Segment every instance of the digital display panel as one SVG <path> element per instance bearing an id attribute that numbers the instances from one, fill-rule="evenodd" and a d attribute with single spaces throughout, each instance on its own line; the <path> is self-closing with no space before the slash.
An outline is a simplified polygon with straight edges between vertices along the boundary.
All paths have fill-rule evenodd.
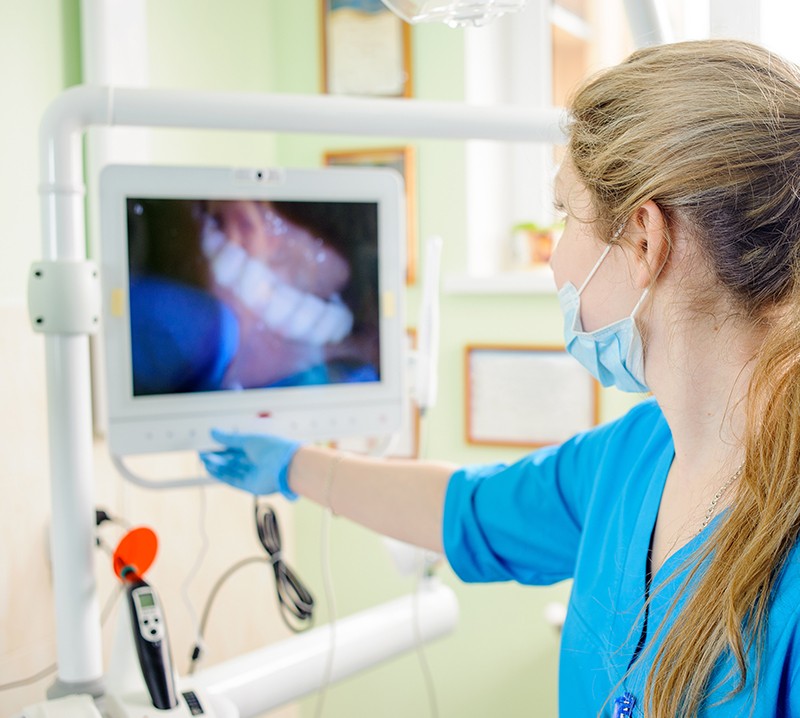
<path id="1" fill-rule="evenodd" d="M 142 591 L 137 594 L 140 605 L 144 608 L 151 608 L 155 606 L 155 601 L 154 597 L 152 593 L 147 591 Z"/>

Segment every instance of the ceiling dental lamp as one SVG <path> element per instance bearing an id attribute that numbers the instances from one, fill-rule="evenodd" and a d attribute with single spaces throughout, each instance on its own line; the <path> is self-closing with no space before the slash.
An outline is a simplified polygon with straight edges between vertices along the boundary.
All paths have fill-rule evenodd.
<path id="1" fill-rule="evenodd" d="M 528 0 L 382 0 L 383 4 L 408 23 L 413 24 L 428 22 L 443 22 L 451 27 L 481 26 L 507 13 L 514 12 L 522 9 Z"/>

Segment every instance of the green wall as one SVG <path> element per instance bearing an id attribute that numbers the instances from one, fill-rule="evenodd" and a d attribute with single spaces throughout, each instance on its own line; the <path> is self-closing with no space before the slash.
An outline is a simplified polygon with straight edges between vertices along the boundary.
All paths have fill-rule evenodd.
<path id="1" fill-rule="evenodd" d="M 156 87 L 232 92 L 272 92 L 276 81 L 275 38 L 280 32 L 270 17 L 275 3 L 268 0 L 147 0 L 148 65 L 150 84 Z M 151 132 L 153 157 L 160 163 L 202 164 L 255 166 L 272 164 L 275 160 L 275 137 L 266 133 L 165 129 Z"/>
<path id="2" fill-rule="evenodd" d="M 436 688 L 440 715 L 466 718 L 490 716 L 550 716 L 556 714 L 557 637 L 541 616 L 548 601 L 566 599 L 567 586 L 528 589 L 516 585 L 464 586 L 445 565 L 437 574 L 458 593 L 461 614 L 457 632 L 425 649 Z M 536 297 L 443 295 L 439 402 L 423 423 L 423 445 L 426 456 L 464 463 L 513 459 L 521 452 L 467 446 L 463 429 L 463 351 L 466 344 L 476 342 L 520 343 L 527 342 L 557 343 L 561 338 L 560 318 L 555 297 Z M 418 152 L 419 238 L 437 234 L 444 238 L 443 273 L 463 271 L 467 264 L 464 210 L 464 146 L 462 142 L 412 141 Z M 338 518 L 332 528 L 332 572 L 340 617 L 401 595 L 414 587 L 411 579 L 399 577 L 379 536 Z M 412 653 L 332 687 L 326 698 L 324 716 L 380 716 L 388 718 L 429 715 L 428 699 L 418 656 Z M 316 0 L 274 4 L 275 27 L 280 27 L 275 88 L 280 92 L 316 93 L 320 86 L 319 31 Z M 439 24 L 413 28 L 413 65 L 415 94 L 419 99 L 457 101 L 463 99 L 462 33 Z M 404 138 L 284 136 L 277 141 L 280 164 L 317 167 L 325 150 L 402 143 Z M 297 508 L 298 563 L 313 586 L 322 586 L 319 559 L 321 509 L 300 503 Z M 420 287 L 410 287 L 406 306 L 408 326 L 416 326 Z M 303 715 L 314 716 L 318 700 L 314 696 L 303 702 Z"/>
<path id="3" fill-rule="evenodd" d="M 466 718 L 491 716 L 551 716 L 557 714 L 556 690 L 558 638 L 543 619 L 543 608 L 551 601 L 566 601 L 569 585 L 535 588 L 506 584 L 465 586 L 443 565 L 437 574 L 458 593 L 461 615 L 457 632 L 425 649 L 435 683 L 440 716 Z M 512 460 L 522 453 L 518 450 L 469 446 L 464 440 L 464 346 L 471 343 L 520 343 L 557 344 L 562 341 L 561 317 L 555 296 L 444 295 L 441 307 L 441 345 L 438 404 L 423 423 L 423 450 L 426 457 L 465 463 Z M 411 141 L 417 149 L 419 229 L 420 240 L 435 234 L 444 237 L 443 274 L 463 272 L 467 264 L 464 201 L 464 146 L 463 142 Z M 412 590 L 412 580 L 399 577 L 379 536 L 337 518 L 332 528 L 332 571 L 340 617 Z M 323 713 L 329 716 L 379 715 L 386 718 L 429 715 L 427 697 L 419 659 L 413 653 L 330 688 Z M 276 91 L 295 93 L 316 93 L 320 87 L 319 25 L 317 0 L 297 0 L 274 5 L 274 23 L 278 29 Z M 439 24 L 413 27 L 413 64 L 415 97 L 426 100 L 459 101 L 463 99 L 463 34 Z M 404 139 L 303 136 L 281 136 L 277 145 L 280 164 L 317 167 L 325 150 L 395 144 Z M 323 585 L 319 566 L 321 509 L 301 503 L 297 506 L 299 562 L 315 586 Z M 603 392 L 602 417 L 614 416 L 631 403 L 614 392 Z M 411 286 L 406 305 L 408 326 L 416 326 L 420 287 Z M 303 716 L 316 715 L 317 699 L 313 697 L 303 702 Z"/>
<path id="4" fill-rule="evenodd" d="M 318 0 L 151 0 L 148 4 L 149 61 L 152 85 L 214 90 L 316 93 L 320 86 Z M 568 585 L 530 589 L 511 584 L 463 586 L 445 565 L 437 574 L 458 593 L 461 615 L 457 632 L 425 649 L 436 686 L 441 717 L 556 716 L 557 637 L 541 618 L 547 602 L 567 599 Z M 3 22 L 0 63 L 5 69 L 24 65 L 25 72 L 4 74 L 4 86 L 19 103 L 0 120 L 3 163 L 19 170 L 2 172 L 0 219 L 6 232 L 0 269 L 0 292 L 16 301 L 24 295 L 25 267 L 40 254 L 31 234 L 39 235 L 35 129 L 45 105 L 61 88 L 79 80 L 78 0 L 24 2 L 0 0 Z M 423 424 L 424 455 L 464 463 L 516 459 L 520 451 L 469 446 L 464 442 L 463 353 L 465 344 L 481 342 L 554 344 L 561 340 L 560 318 L 555 296 L 443 295 L 439 402 Z M 318 165 L 325 149 L 383 144 L 383 140 L 351 138 L 164 130 L 153 133 L 154 158 L 159 162 Z M 444 272 L 462 272 L 467 264 L 463 190 L 464 162 L 462 142 L 415 141 L 418 151 L 419 237 L 437 234 L 444 238 Z M 337 518 L 332 529 L 332 569 L 340 616 L 407 593 L 413 582 L 394 571 L 380 537 Z M 389 718 L 428 715 L 428 706 L 419 661 L 413 653 L 330 688 L 324 714 L 327 718 L 373 715 Z M 414 82 L 418 98 L 458 101 L 463 93 L 461 32 L 441 26 L 422 26 L 413 30 Z M 296 534 L 285 539 L 296 543 L 298 570 L 322 600 L 320 565 L 320 509 L 302 502 L 296 506 Z M 419 287 L 410 287 L 406 307 L 409 327 L 417 324 Z M 604 393 L 603 417 L 613 416 L 628 404 L 614 394 Z M 303 700 L 301 714 L 314 715 L 316 698 Z"/>
<path id="5" fill-rule="evenodd" d="M 457 632 L 425 649 L 437 692 L 440 715 L 473 718 L 488 716 L 549 716 L 557 714 L 556 693 L 558 638 L 542 617 L 547 602 L 567 599 L 568 585 L 532 589 L 511 584 L 463 586 L 445 565 L 437 572 L 458 594 L 461 614 Z M 153 84 L 305 94 L 319 93 L 321 84 L 319 0 L 265 3 L 245 0 L 220 5 L 174 0 L 170 3 L 149 3 Z M 561 318 L 554 296 L 495 296 L 443 295 L 439 403 L 422 425 L 425 456 L 464 463 L 515 459 L 520 450 L 468 446 L 464 440 L 463 353 L 465 345 L 478 342 L 557 344 L 561 339 Z M 461 142 L 413 141 L 417 149 L 419 238 L 437 234 L 444 238 L 443 272 L 462 272 L 467 264 L 464 201 L 464 146 Z M 413 580 L 397 575 L 380 537 L 343 520 L 332 522 L 332 572 L 340 617 L 407 593 Z M 324 715 L 330 718 L 371 715 L 393 718 L 428 715 L 428 700 L 418 657 L 412 653 L 332 687 L 327 694 Z M 415 95 L 421 99 L 455 101 L 463 99 L 462 33 L 439 24 L 413 28 L 413 64 Z M 263 147 L 264 157 L 286 166 L 319 166 L 325 150 L 402 143 L 404 138 L 365 138 L 285 134 L 267 141 L 259 137 L 228 138 L 212 160 L 235 161 L 246 159 L 249 146 L 256 164 Z M 302 501 L 296 508 L 297 569 L 315 589 L 318 598 L 324 605 L 320 562 L 321 510 Z M 408 326 L 416 326 L 420 287 L 409 287 L 406 308 Z M 175 34 L 186 11 L 206 18 L 198 27 Z M 603 414 L 608 417 L 618 412 L 619 399 L 606 393 Z M 315 716 L 317 697 L 301 701 L 302 715 Z M 207 145 L 200 152 L 206 162 L 212 150 Z M 319 621 L 327 619 L 324 606 Z"/>
<path id="6" fill-rule="evenodd" d="M 3 168 L 0 172 L 0 225 L 3 229 L 0 245 L 0 301 L 16 302 L 26 295 L 27 269 L 30 262 L 41 258 L 40 239 L 40 214 L 37 188 L 39 183 L 38 158 L 39 154 L 37 129 L 42 115 L 50 100 L 63 88 L 80 82 L 80 61 L 77 16 L 78 0 L 43 0 L 33 3 L 0 0 L 0 63 L 4 101 L 0 124 L 0 156 Z"/>

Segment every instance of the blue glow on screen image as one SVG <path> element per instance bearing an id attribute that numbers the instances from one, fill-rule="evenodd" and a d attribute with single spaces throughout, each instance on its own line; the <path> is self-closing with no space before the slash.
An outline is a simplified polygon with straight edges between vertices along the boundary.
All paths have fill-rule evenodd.
<path id="1" fill-rule="evenodd" d="M 131 348 L 134 396 L 258 388 L 374 382 L 380 381 L 377 204 L 369 202 L 275 202 L 260 200 L 188 200 L 129 198 L 127 203 Z"/>

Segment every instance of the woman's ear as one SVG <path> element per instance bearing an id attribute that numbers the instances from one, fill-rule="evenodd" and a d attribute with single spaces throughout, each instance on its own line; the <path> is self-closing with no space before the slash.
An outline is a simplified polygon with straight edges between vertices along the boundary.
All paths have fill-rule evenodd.
<path id="1" fill-rule="evenodd" d="M 633 271 L 633 278 L 636 286 L 643 290 L 651 285 L 665 265 L 669 254 L 670 246 L 668 238 L 666 217 L 656 202 L 649 200 L 638 208 L 628 223 L 627 239 L 634 245 L 636 259 Z"/>

